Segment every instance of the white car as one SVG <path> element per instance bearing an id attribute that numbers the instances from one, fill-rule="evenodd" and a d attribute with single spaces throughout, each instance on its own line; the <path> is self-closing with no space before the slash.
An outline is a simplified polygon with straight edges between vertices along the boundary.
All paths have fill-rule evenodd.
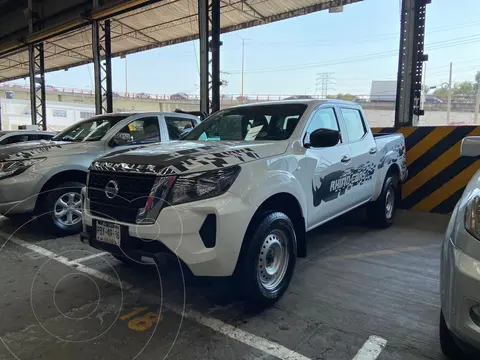
<path id="1" fill-rule="evenodd" d="M 443 353 L 452 359 L 464 359 L 470 356 L 475 359 L 480 358 L 480 169 L 469 182 L 453 212 L 447 229 L 442 249 L 440 286 L 441 296 L 440 339 Z M 480 137 L 468 137 L 463 140 L 461 150 L 462 156 L 480 158 Z"/>
<path id="2" fill-rule="evenodd" d="M 142 257 L 156 258 L 157 254 L 164 252 L 175 253 L 196 276 L 236 276 L 240 287 L 251 302 L 260 306 L 270 305 L 284 293 L 292 277 L 297 256 L 306 256 L 306 232 L 354 208 L 367 204 L 371 220 L 378 226 L 385 227 L 392 223 L 401 183 L 407 176 L 403 134 L 373 136 L 360 106 L 356 103 L 337 101 L 296 100 L 238 106 L 217 112 L 205 120 L 179 141 L 106 155 L 93 162 L 89 170 L 89 179 L 84 194 L 84 228 L 80 238 L 94 247 L 108 251 L 125 262 L 140 261 Z"/>

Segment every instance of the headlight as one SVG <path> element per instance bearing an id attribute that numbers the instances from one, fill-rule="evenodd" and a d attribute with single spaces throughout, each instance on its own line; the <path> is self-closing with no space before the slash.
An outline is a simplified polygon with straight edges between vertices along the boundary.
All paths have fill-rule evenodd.
<path id="1" fill-rule="evenodd" d="M 467 204 L 465 208 L 465 228 L 471 235 L 480 240 L 480 194 L 476 193 L 473 197 L 471 197 Z"/>
<path id="2" fill-rule="evenodd" d="M 1 179 L 16 175 L 21 173 L 27 169 L 31 166 L 40 162 L 43 162 L 47 158 L 37 158 L 33 159 L 24 160 L 8 161 L 0 161 L 0 179 Z"/>
<path id="3" fill-rule="evenodd" d="M 179 176 L 175 181 L 167 199 L 167 204 L 173 205 L 195 201 L 203 199 L 215 197 L 223 194 L 229 189 L 237 177 L 240 171 L 240 166 L 234 166 L 228 168 L 183 176 Z"/>

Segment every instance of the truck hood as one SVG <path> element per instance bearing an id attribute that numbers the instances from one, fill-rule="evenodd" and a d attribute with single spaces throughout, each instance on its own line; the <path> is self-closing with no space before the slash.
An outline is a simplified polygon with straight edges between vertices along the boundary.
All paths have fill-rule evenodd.
<path id="1" fill-rule="evenodd" d="M 22 160 L 41 157 L 48 157 L 62 155 L 66 155 L 74 153 L 90 152 L 94 142 L 89 143 L 87 142 L 74 142 L 52 141 L 40 140 L 42 141 L 32 141 L 8 145 L 0 147 L 0 161 L 9 161 Z"/>
<path id="2" fill-rule="evenodd" d="M 289 141 L 260 142 L 242 141 L 173 141 L 168 143 L 151 145 L 142 147 L 111 152 L 94 161 L 91 168 L 95 170 L 106 171 L 120 171 L 162 174 L 177 174 L 212 170 L 240 164 L 281 154 L 285 152 Z"/>

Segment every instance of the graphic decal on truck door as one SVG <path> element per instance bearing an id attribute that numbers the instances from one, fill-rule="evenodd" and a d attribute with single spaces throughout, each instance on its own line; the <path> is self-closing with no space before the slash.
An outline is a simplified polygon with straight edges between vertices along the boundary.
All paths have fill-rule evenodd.
<path id="1" fill-rule="evenodd" d="M 375 171 L 376 165 L 370 161 L 357 167 L 344 170 L 335 171 L 320 179 L 320 186 L 317 187 L 314 182 L 312 182 L 313 202 L 315 207 L 319 206 L 322 202 L 327 202 L 336 199 L 340 196 L 345 194 L 347 191 L 356 186 L 362 185 L 367 181 L 371 180 Z"/>

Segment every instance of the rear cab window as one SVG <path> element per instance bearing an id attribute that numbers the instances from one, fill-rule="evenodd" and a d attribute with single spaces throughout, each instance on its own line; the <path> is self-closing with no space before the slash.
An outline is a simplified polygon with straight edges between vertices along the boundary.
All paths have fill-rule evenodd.
<path id="1" fill-rule="evenodd" d="M 356 109 L 348 108 L 341 108 L 341 112 L 343 117 L 345 126 L 347 133 L 349 142 L 354 142 L 359 140 L 364 137 L 368 130 L 360 110 Z"/>

